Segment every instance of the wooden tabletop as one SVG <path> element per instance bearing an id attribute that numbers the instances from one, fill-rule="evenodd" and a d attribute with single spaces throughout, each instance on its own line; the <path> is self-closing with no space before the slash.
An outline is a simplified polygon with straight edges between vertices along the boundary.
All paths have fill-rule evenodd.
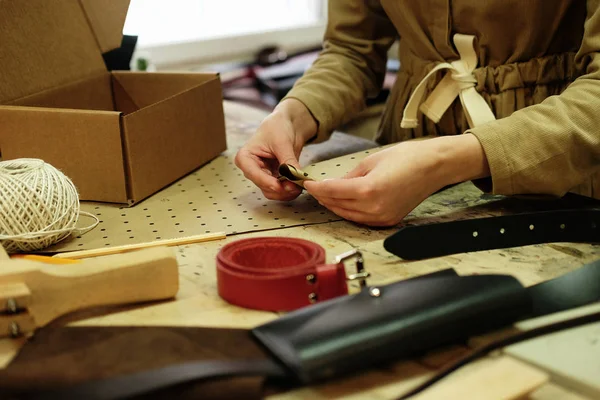
<path id="1" fill-rule="evenodd" d="M 75 323 L 79 325 L 165 325 L 250 328 L 277 318 L 278 314 L 244 309 L 227 304 L 216 294 L 215 255 L 224 244 L 247 237 L 274 236 L 304 238 L 318 243 L 326 249 L 328 259 L 356 247 L 363 253 L 366 267 L 371 274 L 370 284 L 384 284 L 452 267 L 461 275 L 498 273 L 513 275 L 526 286 L 559 276 L 584 264 L 600 258 L 600 247 L 588 244 L 559 243 L 456 255 L 412 262 L 404 261 L 383 249 L 383 240 L 397 229 L 371 229 L 347 221 L 313 224 L 244 234 L 230 235 L 224 240 L 176 248 L 180 269 L 180 289 L 177 300 L 124 312 L 111 314 Z M 323 398 L 359 398 L 392 399 L 432 374 L 443 365 L 465 352 L 466 348 L 458 346 L 440 351 L 418 360 L 402 361 L 391 369 L 370 372 L 360 377 L 349 378 L 273 396 L 280 399 Z M 477 362 L 447 379 L 437 396 L 421 398 L 461 398 L 461 388 L 468 387 L 470 395 L 495 389 L 493 383 L 483 384 L 487 372 L 509 386 L 528 386 L 509 373 L 526 377 L 530 385 L 538 376 L 534 371 L 541 371 L 549 376 L 550 382 L 544 384 L 529 397 L 533 399 L 569 399 L 594 398 L 590 393 L 577 393 L 574 382 L 563 379 L 568 374 L 533 366 L 529 359 L 501 355 Z M 502 214 L 519 205 L 496 197 L 485 196 L 470 183 L 464 183 L 433 195 L 410 214 L 406 221 L 443 221 L 464 218 L 472 218 Z M 236 103 L 225 102 L 228 137 L 228 154 L 234 154 L 255 130 L 266 113 Z M 303 153 L 302 160 L 308 162 L 339 154 L 341 144 L 348 143 L 348 153 L 369 143 L 347 140 L 338 135 L 334 142 L 308 146 Z M 600 342 L 600 327 L 596 326 L 591 334 Z M 600 360 L 590 368 L 595 368 L 600 379 Z M 591 351 L 582 345 L 581 352 Z M 600 352 L 597 344 L 592 351 Z M 503 398 L 515 398 L 506 393 Z"/>

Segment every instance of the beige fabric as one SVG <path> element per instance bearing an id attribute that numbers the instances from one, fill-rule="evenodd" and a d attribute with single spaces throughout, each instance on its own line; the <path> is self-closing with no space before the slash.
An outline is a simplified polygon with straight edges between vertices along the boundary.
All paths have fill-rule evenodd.
<path id="1" fill-rule="evenodd" d="M 325 36 L 324 50 L 311 68 L 288 95 L 303 102 L 319 122 L 318 140 L 325 140 L 333 129 L 348 121 L 365 107 L 365 97 L 378 94 L 385 74 L 386 53 L 395 39 L 400 38 L 399 53 L 401 68 L 387 102 L 376 139 L 384 144 L 425 136 L 452 135 L 470 131 L 481 141 L 490 165 L 492 178 L 478 183 L 483 189 L 499 194 L 539 194 L 562 195 L 569 190 L 589 196 L 600 197 L 600 0 L 512 0 L 481 2 L 469 0 L 336 0 L 329 2 L 329 22 Z M 437 123 L 418 112 L 418 127 L 402 129 L 401 122 L 404 109 L 418 84 L 437 65 L 461 60 L 452 40 L 456 33 L 475 36 L 478 67 L 473 70 L 475 88 L 492 110 L 497 120 L 470 128 L 460 101 L 456 99 Z M 435 77 L 427 81 L 424 95 L 428 96 L 445 74 L 439 71 Z"/>
<path id="2" fill-rule="evenodd" d="M 461 59 L 450 63 L 441 63 L 435 66 L 416 87 L 405 108 L 401 124 L 401 128 L 414 128 L 418 127 L 417 108 L 437 124 L 458 95 L 462 104 L 464 113 L 470 127 L 474 127 L 494 120 L 495 116 L 483 98 L 474 88 L 477 81 L 472 74 L 477 64 L 477 57 L 474 47 L 475 36 L 456 34 L 453 39 Z M 425 102 L 418 107 L 426 88 L 425 83 L 440 70 L 449 70 L 429 96 Z"/>

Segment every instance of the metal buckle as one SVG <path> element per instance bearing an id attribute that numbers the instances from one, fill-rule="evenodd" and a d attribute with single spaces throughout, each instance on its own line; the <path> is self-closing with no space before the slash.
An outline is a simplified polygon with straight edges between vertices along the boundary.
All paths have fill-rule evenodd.
<path id="1" fill-rule="evenodd" d="M 366 279 L 370 277 L 370 273 L 365 270 L 364 265 L 364 260 L 360 251 L 356 249 L 352 249 L 335 257 L 335 264 L 342 263 L 351 258 L 356 258 L 356 273 L 348 275 L 347 280 L 350 281 L 360 281 L 360 285 L 361 289 L 365 288 L 367 285 Z"/>

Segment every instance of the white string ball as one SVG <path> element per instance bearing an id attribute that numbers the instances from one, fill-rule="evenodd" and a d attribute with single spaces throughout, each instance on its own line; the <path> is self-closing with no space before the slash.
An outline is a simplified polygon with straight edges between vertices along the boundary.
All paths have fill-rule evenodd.
<path id="1" fill-rule="evenodd" d="M 92 229 L 98 222 L 97 218 L 91 214 L 80 212 L 80 206 L 78 192 L 73 182 L 60 171 L 51 165 L 39 159 L 22 158 L 0 162 L 0 243 L 8 253 L 29 252 L 44 249 L 66 238 L 75 231 L 82 231 L 76 227 L 80 213 L 96 218 L 96 223 L 84 230 Z"/>

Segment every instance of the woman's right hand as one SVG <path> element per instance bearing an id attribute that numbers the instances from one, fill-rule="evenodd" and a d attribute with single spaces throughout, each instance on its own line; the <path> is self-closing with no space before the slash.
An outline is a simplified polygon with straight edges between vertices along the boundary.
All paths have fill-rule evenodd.
<path id="1" fill-rule="evenodd" d="M 304 145 L 318 131 L 316 122 L 304 104 L 295 99 L 286 99 L 278 105 L 272 113 L 264 119 L 257 131 L 252 137 L 237 153 L 235 159 L 236 166 L 242 170 L 246 178 L 252 181 L 263 193 L 266 198 L 273 200 L 289 201 L 300 195 L 302 189 L 288 181 L 281 181 L 277 180 L 279 164 L 286 163 L 300 169 L 298 158 Z"/>

